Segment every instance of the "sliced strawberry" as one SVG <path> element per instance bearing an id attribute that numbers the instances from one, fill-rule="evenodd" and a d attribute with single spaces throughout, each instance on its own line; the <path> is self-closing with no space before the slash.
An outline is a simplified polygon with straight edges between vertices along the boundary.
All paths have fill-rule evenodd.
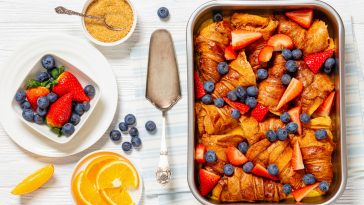
<path id="1" fill-rule="evenodd" d="M 294 170 L 300 170 L 304 169 L 304 165 L 300 148 L 298 140 L 296 140 L 294 144 L 292 157 L 291 162 L 291 164 Z"/>
<path id="2" fill-rule="evenodd" d="M 304 60 L 312 72 L 316 73 L 315 74 L 319 72 L 320 69 L 327 59 L 333 55 L 334 50 L 332 49 L 322 52 L 318 53 L 315 53 L 304 57 Z"/>
<path id="3" fill-rule="evenodd" d="M 299 135 L 302 135 L 302 125 L 300 120 L 301 108 L 302 107 L 299 106 L 295 107 L 289 110 L 288 113 L 290 115 L 291 121 L 296 123 L 298 125 L 298 129 L 297 130 Z"/>
<path id="4" fill-rule="evenodd" d="M 273 54 L 274 48 L 275 47 L 269 46 L 265 46 L 260 52 L 258 56 L 258 60 L 259 64 L 263 64 L 269 62 L 271 59 Z"/>
<path id="5" fill-rule="evenodd" d="M 294 47 L 294 44 L 292 40 L 289 36 L 282 34 L 277 34 L 273 36 L 268 40 L 267 45 L 272 46 L 274 49 L 274 51 L 282 51 L 284 48 L 291 49 Z"/>
<path id="6" fill-rule="evenodd" d="M 240 166 L 244 164 L 244 163 L 248 161 L 248 160 L 243 153 L 242 153 L 235 147 L 231 145 L 229 145 L 227 149 L 225 151 L 226 154 L 229 162 L 233 165 L 236 166 Z"/>
<path id="7" fill-rule="evenodd" d="M 258 176 L 264 177 L 272 180 L 279 180 L 279 178 L 270 174 L 269 173 L 267 169 L 261 165 L 260 164 L 256 164 L 252 170 L 252 173 Z"/>
<path id="8" fill-rule="evenodd" d="M 262 37 L 262 34 L 258 32 L 254 32 L 242 30 L 233 30 L 231 33 L 232 41 L 232 45 L 235 50 L 241 49 L 254 42 Z"/>
<path id="9" fill-rule="evenodd" d="M 314 114 L 318 116 L 329 116 L 330 113 L 332 108 L 335 95 L 335 91 L 331 93 L 323 102 L 320 106 L 315 112 Z"/>
<path id="10" fill-rule="evenodd" d="M 206 195 L 215 187 L 219 180 L 220 180 L 221 176 L 215 174 L 204 169 L 200 169 L 199 172 L 200 190 L 201 195 L 204 196 Z"/>
<path id="11" fill-rule="evenodd" d="M 243 114 L 249 111 L 250 107 L 243 103 L 231 101 L 228 98 L 224 97 L 223 96 L 224 101 L 229 105 L 234 108 L 239 110 L 241 113 L 242 114 Z"/>
<path id="12" fill-rule="evenodd" d="M 236 59 L 238 55 L 232 46 L 231 45 L 225 48 L 225 59 L 228 60 L 234 60 Z"/>
<path id="13" fill-rule="evenodd" d="M 278 110 L 284 106 L 286 104 L 295 98 L 300 95 L 303 89 L 303 83 L 295 78 L 292 78 L 291 82 L 290 83 L 285 91 L 278 104 L 277 107 Z"/>
<path id="14" fill-rule="evenodd" d="M 206 148 L 203 144 L 199 144 L 196 146 L 195 155 L 195 160 L 199 163 L 204 163 L 206 162 L 204 156 L 206 152 Z"/>
<path id="15" fill-rule="evenodd" d="M 311 9 L 301 9 L 303 10 L 299 10 L 287 12 L 284 14 L 293 21 L 305 28 L 307 29 L 311 26 L 313 18 L 313 10 Z"/>
<path id="16" fill-rule="evenodd" d="M 251 114 L 258 122 L 262 122 L 262 121 L 267 113 L 268 113 L 269 109 L 270 108 L 266 107 L 263 105 L 259 103 L 258 103 L 254 109 L 252 110 Z"/>
<path id="17" fill-rule="evenodd" d="M 203 84 L 201 81 L 201 80 L 197 71 L 194 71 L 194 76 L 195 90 L 195 94 L 197 99 L 199 99 L 203 97 L 203 96 L 207 94 L 206 93 L 204 89 Z"/>
<path id="18" fill-rule="evenodd" d="M 299 202 L 313 190 L 317 188 L 319 186 L 319 182 L 317 182 L 317 183 L 303 187 L 297 190 L 294 190 L 292 193 L 293 196 L 296 201 Z"/>

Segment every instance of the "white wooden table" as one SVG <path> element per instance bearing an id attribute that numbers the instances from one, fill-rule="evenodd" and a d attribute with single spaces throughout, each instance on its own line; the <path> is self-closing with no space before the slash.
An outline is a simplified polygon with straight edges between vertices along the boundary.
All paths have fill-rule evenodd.
<path id="1" fill-rule="evenodd" d="M 85 153 L 62 159 L 51 159 L 33 155 L 14 144 L 0 126 L 0 204 L 32 204 L 43 205 L 49 204 L 58 205 L 73 204 L 70 194 L 69 181 L 70 173 L 74 165 Z M 73 17 L 58 16 L 53 12 L 53 8 L 60 5 L 80 11 L 85 0 L 62 1 L 58 0 L 0 0 L 0 63 L 2 63 L 13 53 L 15 48 L 32 37 L 50 32 L 65 33 L 83 38 L 79 18 Z M 185 33 L 186 25 L 190 15 L 194 9 L 207 0 L 132 0 L 135 4 L 138 14 L 138 24 L 135 33 L 130 40 L 121 47 L 115 48 L 99 48 L 109 61 L 115 73 L 119 87 L 119 111 L 114 118 L 118 119 L 128 111 L 122 102 L 125 97 L 132 94 L 133 90 L 130 86 L 133 79 L 123 77 L 123 70 L 130 69 L 129 53 L 132 46 L 141 41 L 147 41 L 152 31 L 158 28 L 166 28 L 170 30 L 175 40 L 185 40 Z M 19 197 L 10 195 L 11 188 L 25 176 L 46 163 L 54 163 L 56 171 L 54 178 L 39 190 L 26 196 Z M 364 41 L 360 37 L 364 35 L 364 2 L 360 0 L 343 1 L 339 0 L 325 0 L 337 9 L 343 18 L 349 18 L 353 15 L 356 34 L 358 41 L 359 53 L 364 53 Z M 359 204 L 361 198 L 364 194 L 363 180 L 349 180 L 346 191 L 336 204 Z M 107 139 L 109 134 L 105 134 L 101 140 L 85 152 L 104 148 L 113 149 L 120 149 Z M 160 6 L 165 6 L 169 8 L 171 17 L 168 22 L 161 22 L 155 13 Z M 146 200 L 143 204 L 151 204 Z M 361 162 L 348 162 L 352 164 Z M 1 67 L 0 69 L 12 69 Z"/>

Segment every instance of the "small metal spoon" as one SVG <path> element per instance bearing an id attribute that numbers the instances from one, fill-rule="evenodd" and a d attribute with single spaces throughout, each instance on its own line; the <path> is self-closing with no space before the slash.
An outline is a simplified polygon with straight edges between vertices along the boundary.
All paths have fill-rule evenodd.
<path id="1" fill-rule="evenodd" d="M 108 29 L 116 31 L 121 31 L 125 29 L 125 27 L 117 27 L 110 25 L 106 22 L 106 18 L 104 17 L 95 16 L 91 15 L 87 15 L 83 13 L 81 13 L 71 10 L 65 8 L 61 6 L 59 6 L 55 8 L 56 13 L 60 14 L 75 15 L 76 15 L 87 18 L 94 19 L 101 21 Z"/>

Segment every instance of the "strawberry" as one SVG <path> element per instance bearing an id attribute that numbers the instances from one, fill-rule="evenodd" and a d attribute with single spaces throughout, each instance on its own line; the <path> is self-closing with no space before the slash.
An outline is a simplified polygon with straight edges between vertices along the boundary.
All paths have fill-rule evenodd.
<path id="1" fill-rule="evenodd" d="M 291 49 L 294 47 L 294 44 L 292 40 L 289 36 L 282 34 L 277 34 L 271 37 L 270 38 L 267 43 L 268 46 L 272 46 L 274 49 L 274 51 L 282 51 L 284 48 Z"/>
<path id="2" fill-rule="evenodd" d="M 195 160 L 199 163 L 204 163 L 206 162 L 204 156 L 206 152 L 206 148 L 203 144 L 199 144 L 196 146 L 195 155 Z"/>
<path id="3" fill-rule="evenodd" d="M 243 103 L 230 101 L 228 98 L 224 97 L 223 96 L 224 101 L 229 105 L 234 108 L 239 110 L 241 113 L 242 114 L 243 114 L 249 111 L 250 107 Z"/>
<path id="4" fill-rule="evenodd" d="M 72 111 L 72 100 L 73 98 L 72 93 L 67 93 L 69 94 L 66 94 L 61 97 L 50 106 L 48 113 L 46 117 L 47 124 L 51 127 L 56 128 L 60 128 L 69 121 Z"/>
<path id="5" fill-rule="evenodd" d="M 216 185 L 220 179 L 222 177 L 206 170 L 201 168 L 199 171 L 200 190 L 200 194 L 203 196 L 207 195 Z"/>
<path id="6" fill-rule="evenodd" d="M 302 135 L 302 127 L 300 119 L 301 109 L 301 108 L 302 107 L 298 106 L 296 107 L 295 107 L 289 110 L 288 113 L 290 115 L 291 121 L 296 123 L 298 125 L 298 129 L 297 130 L 299 135 Z"/>
<path id="7" fill-rule="evenodd" d="M 303 89 L 303 83 L 295 78 L 292 78 L 291 82 L 290 83 L 285 91 L 278 104 L 277 107 L 278 110 L 284 106 L 286 104 L 295 98 L 300 95 Z"/>
<path id="8" fill-rule="evenodd" d="M 238 56 L 236 52 L 231 45 L 225 48 L 225 59 L 228 60 L 235 60 L 237 57 Z"/>
<path id="9" fill-rule="evenodd" d="M 293 152 L 291 162 L 291 164 L 293 168 L 293 170 L 300 170 L 304 169 L 304 166 L 301 152 L 298 140 L 296 140 L 293 147 Z"/>
<path id="10" fill-rule="evenodd" d="M 262 36 L 262 34 L 258 32 L 254 32 L 242 30 L 233 30 L 231 33 L 232 41 L 232 45 L 235 51 L 243 48 L 257 40 L 261 38 Z"/>
<path id="11" fill-rule="evenodd" d="M 26 91 L 26 97 L 29 103 L 30 103 L 33 110 L 36 110 L 38 106 L 37 103 L 38 98 L 44 96 L 48 95 L 50 91 L 49 90 L 48 88 L 41 86 L 33 88 L 28 88 Z"/>
<path id="12" fill-rule="evenodd" d="M 258 176 L 264 177 L 272 180 L 279 180 L 279 178 L 270 174 L 269 173 L 267 169 L 261 165 L 260 164 L 256 164 L 252 170 L 252 173 Z"/>
<path id="13" fill-rule="evenodd" d="M 318 116 L 329 116 L 330 113 L 332 108 L 335 95 L 335 91 L 331 93 L 323 102 L 320 106 L 315 112 L 314 114 Z"/>
<path id="14" fill-rule="evenodd" d="M 240 166 L 244 164 L 244 163 L 248 161 L 248 160 L 243 153 L 242 153 L 235 147 L 231 145 L 229 145 L 227 149 L 225 151 L 226 154 L 229 162 L 233 165 L 236 166 Z"/>
<path id="15" fill-rule="evenodd" d="M 86 95 L 84 91 L 82 86 L 78 80 L 72 73 L 66 71 L 59 75 L 59 76 L 56 81 L 56 85 L 53 86 L 52 91 L 60 97 L 68 93 L 72 93 L 73 99 L 74 101 L 81 102 L 90 101 L 89 97 L 87 96 Z"/>
<path id="16" fill-rule="evenodd" d="M 313 10 L 311 9 L 301 9 L 303 10 L 299 10 L 287 12 L 285 14 L 287 17 L 301 26 L 307 29 L 311 26 L 313 18 Z"/>
<path id="17" fill-rule="evenodd" d="M 203 84 L 201 81 L 201 80 L 197 71 L 194 71 L 194 76 L 195 90 L 195 94 L 197 99 L 199 99 L 203 97 L 203 96 L 207 94 L 206 93 L 204 89 Z"/>
<path id="18" fill-rule="evenodd" d="M 267 113 L 268 113 L 269 109 L 270 108 L 268 108 L 263 105 L 259 103 L 258 103 L 254 109 L 252 110 L 251 114 L 258 122 L 262 122 L 262 121 Z"/>
<path id="19" fill-rule="evenodd" d="M 274 48 L 275 47 L 269 46 L 265 46 L 260 52 L 258 56 L 258 60 L 259 64 L 263 64 L 269 62 L 271 59 L 273 54 Z"/>
<path id="20" fill-rule="evenodd" d="M 293 196 L 296 201 L 299 202 L 313 190 L 317 188 L 319 186 L 319 182 L 317 182 L 317 183 L 303 187 L 297 190 L 294 190 L 292 193 Z"/>
<path id="21" fill-rule="evenodd" d="M 334 51 L 335 50 L 331 49 L 323 52 L 317 53 L 315 53 L 304 57 L 304 60 L 310 69 L 313 73 L 317 74 L 322 66 L 329 57 L 331 57 Z"/>

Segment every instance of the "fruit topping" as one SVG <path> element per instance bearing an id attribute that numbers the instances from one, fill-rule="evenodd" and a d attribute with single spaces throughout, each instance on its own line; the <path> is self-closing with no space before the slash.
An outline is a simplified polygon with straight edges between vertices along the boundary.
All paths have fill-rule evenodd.
<path id="1" fill-rule="evenodd" d="M 277 136 L 275 132 L 272 130 L 268 130 L 266 133 L 266 138 L 271 142 L 275 142 L 277 140 Z"/>
<path id="2" fill-rule="evenodd" d="M 228 176 L 232 176 L 234 173 L 234 167 L 230 164 L 225 164 L 223 168 L 224 172 L 224 174 Z"/>
<path id="3" fill-rule="evenodd" d="M 246 153 L 249 147 L 248 143 L 244 141 L 244 142 L 239 143 L 238 146 L 239 151 L 243 153 L 243 154 L 247 154 Z"/>
<path id="4" fill-rule="evenodd" d="M 261 165 L 260 164 L 256 164 L 252 170 L 252 173 L 258 176 L 259 176 L 273 180 L 279 180 L 279 178 L 270 174 L 269 173 L 267 169 Z"/>
<path id="5" fill-rule="evenodd" d="M 227 157 L 228 161 L 233 165 L 236 166 L 240 166 L 247 162 L 248 160 L 243 153 L 242 153 L 235 147 L 231 145 L 230 144 L 226 150 L 225 150 Z"/>
<path id="6" fill-rule="evenodd" d="M 302 177 L 302 181 L 307 185 L 311 185 L 315 183 L 316 181 L 315 176 L 312 174 L 306 174 Z"/>
<path id="7" fill-rule="evenodd" d="M 254 108 L 256 107 L 257 103 L 256 98 L 252 97 L 247 97 L 245 101 L 245 103 L 248 107 L 253 109 Z"/>
<path id="8" fill-rule="evenodd" d="M 295 134 L 297 131 L 298 127 L 297 123 L 293 122 L 289 122 L 286 126 L 287 132 L 291 134 Z"/>
<path id="9" fill-rule="evenodd" d="M 286 48 L 282 50 L 282 55 L 286 61 L 291 60 L 293 57 L 292 51 Z"/>
<path id="10" fill-rule="evenodd" d="M 215 152 L 211 150 L 210 150 L 206 152 L 205 155 L 205 161 L 208 163 L 215 163 L 217 160 L 217 156 Z"/>
<path id="11" fill-rule="evenodd" d="M 283 74 L 281 78 L 281 80 L 282 84 L 288 86 L 291 81 L 292 77 L 288 74 Z"/>
<path id="12" fill-rule="evenodd" d="M 212 96 L 209 94 L 207 94 L 203 96 L 201 100 L 202 102 L 203 103 L 207 105 L 211 104 L 212 102 Z"/>
<path id="13" fill-rule="evenodd" d="M 258 122 L 262 122 L 265 116 L 269 111 L 269 108 L 259 103 L 257 103 L 257 104 L 254 109 L 253 109 L 251 113 L 252 117 L 254 117 Z"/>
<path id="14" fill-rule="evenodd" d="M 156 125 L 154 121 L 149 120 L 149 122 L 148 120 L 145 124 L 145 127 L 148 132 L 154 132 L 156 129 Z"/>
<path id="15" fill-rule="evenodd" d="M 256 97 L 258 95 L 258 91 L 259 91 L 257 87 L 255 86 L 249 86 L 247 89 L 247 95 L 252 97 Z"/>
<path id="16" fill-rule="evenodd" d="M 224 52 L 224 56 L 226 60 L 234 60 L 236 59 L 238 55 L 232 46 L 227 46 L 229 47 L 226 47 Z"/>
<path id="17" fill-rule="evenodd" d="M 297 71 L 298 67 L 298 66 L 296 62 L 297 61 L 292 60 L 288 60 L 285 65 L 286 68 L 289 73 L 295 73 Z"/>
<path id="18" fill-rule="evenodd" d="M 231 115 L 233 119 L 239 119 L 241 115 L 241 114 L 239 110 L 234 108 L 231 112 Z"/>
<path id="19" fill-rule="evenodd" d="M 262 37 L 262 34 L 259 32 L 253 32 L 242 30 L 234 30 L 231 32 L 232 44 L 232 45 L 235 51 L 236 50 L 241 49 L 247 46 Z"/>
<path id="20" fill-rule="evenodd" d="M 329 116 L 330 113 L 333 105 L 335 95 L 335 91 L 331 93 L 330 94 L 323 102 L 315 112 L 314 114 L 318 116 Z"/>
<path id="21" fill-rule="evenodd" d="M 281 108 L 286 104 L 295 98 L 300 95 L 303 89 L 303 83 L 295 78 L 293 78 L 285 91 L 278 104 L 277 107 L 278 111 Z"/>
<path id="22" fill-rule="evenodd" d="M 260 65 L 266 65 L 266 63 L 270 61 L 273 55 L 274 49 L 274 47 L 272 46 L 265 46 L 260 52 L 258 56 L 258 61 Z"/>
<path id="23" fill-rule="evenodd" d="M 283 112 L 280 116 L 280 120 L 284 123 L 286 123 L 290 122 L 291 118 L 288 112 Z"/>
<path id="24" fill-rule="evenodd" d="M 304 28 L 308 29 L 311 26 L 313 18 L 313 10 L 311 9 L 301 9 L 303 10 L 299 10 L 287 12 L 285 14 L 288 18 L 295 22 Z"/>
<path id="25" fill-rule="evenodd" d="M 251 162 L 246 162 L 243 166 L 243 168 L 244 172 L 249 173 L 251 173 L 254 167 L 253 163 Z"/>
<path id="26" fill-rule="evenodd" d="M 215 85 L 212 81 L 205 81 L 203 85 L 204 85 L 204 90 L 208 93 L 212 93 L 214 91 Z"/>
<path id="27" fill-rule="evenodd" d="M 304 169 L 304 165 L 300 148 L 298 140 L 296 140 L 293 146 L 293 150 L 291 162 L 291 165 L 294 170 L 300 170 Z"/>
<path id="28" fill-rule="evenodd" d="M 268 71 L 265 69 L 258 69 L 257 72 L 257 77 L 259 80 L 263 80 L 267 78 L 268 76 Z"/>
<path id="29" fill-rule="evenodd" d="M 335 59 L 333 58 L 329 58 L 325 61 L 324 66 L 324 72 L 328 74 L 330 74 L 336 63 Z"/>
<path id="30" fill-rule="evenodd" d="M 216 185 L 220 179 L 221 177 L 218 175 L 208 171 L 204 169 L 200 169 L 199 172 L 200 189 L 200 193 L 202 196 L 206 196 Z"/>
<path id="31" fill-rule="evenodd" d="M 283 192 L 287 195 L 291 193 L 292 192 L 292 188 L 291 185 L 287 184 L 284 184 L 283 187 Z"/>
<path id="32" fill-rule="evenodd" d="M 317 73 L 321 70 L 320 69 L 327 59 L 333 55 L 334 50 L 332 49 L 319 53 L 315 53 L 304 57 L 304 60 L 312 72 Z"/>
<path id="33" fill-rule="evenodd" d="M 327 136 L 327 131 L 323 129 L 319 129 L 315 131 L 315 136 L 317 140 L 322 140 L 326 138 Z"/>
<path id="34" fill-rule="evenodd" d="M 157 14 L 161 19 L 165 19 L 169 17 L 169 10 L 165 7 L 160 7 L 157 12 Z"/>
<path id="35" fill-rule="evenodd" d="M 227 63 L 225 62 L 220 62 L 217 67 L 217 69 L 219 73 L 219 74 L 224 75 L 228 73 L 229 69 L 229 67 Z"/>
<path id="36" fill-rule="evenodd" d="M 272 46 L 274 49 L 274 51 L 281 51 L 286 48 L 287 49 L 292 49 L 294 46 L 294 44 L 291 38 L 288 36 L 284 34 L 277 34 L 271 37 L 270 38 L 267 43 L 268 46 Z"/>
<path id="37" fill-rule="evenodd" d="M 227 104 L 236 109 L 240 111 L 241 114 L 243 114 L 249 111 L 249 106 L 248 106 L 244 104 L 243 103 L 230 101 L 229 99 L 224 97 L 223 99 Z"/>
<path id="38" fill-rule="evenodd" d="M 287 139 L 288 135 L 288 133 L 286 129 L 284 128 L 279 128 L 277 131 L 277 136 L 280 141 L 283 141 Z"/>
<path id="39" fill-rule="evenodd" d="M 294 198 L 297 202 L 299 202 L 313 190 L 317 188 L 319 185 L 319 183 L 317 183 L 307 186 L 301 188 L 293 191 L 292 194 Z"/>
<path id="40" fill-rule="evenodd" d="M 324 192 L 327 192 L 329 190 L 329 186 L 331 186 L 327 183 L 329 182 L 323 181 L 321 183 L 320 181 L 319 188 L 320 190 Z"/>
<path id="41" fill-rule="evenodd" d="M 269 164 L 267 169 L 269 174 L 273 175 L 274 176 L 278 175 L 279 171 L 277 165 L 273 164 Z"/>
<path id="42" fill-rule="evenodd" d="M 221 108 L 224 106 L 225 102 L 223 98 L 219 98 L 215 99 L 214 103 L 216 107 Z"/>
<path id="43" fill-rule="evenodd" d="M 223 16 L 222 15 L 220 12 L 214 12 L 213 17 L 213 22 L 219 22 L 223 20 Z"/>
<path id="44" fill-rule="evenodd" d="M 297 131 L 299 135 L 302 135 L 302 127 L 300 117 L 301 112 L 301 108 L 302 107 L 298 106 L 296 107 L 295 107 L 289 110 L 288 113 L 289 114 L 292 121 L 292 122 L 296 123 L 297 127 Z"/>
<path id="45" fill-rule="evenodd" d="M 236 94 L 239 99 L 243 102 L 244 102 L 247 96 L 247 93 L 245 88 L 241 86 L 237 86 L 236 89 Z"/>
<path id="46" fill-rule="evenodd" d="M 119 141 L 121 139 L 121 135 L 120 131 L 116 130 L 112 130 L 110 133 L 110 139 L 113 141 Z"/>
<path id="47" fill-rule="evenodd" d="M 232 101 L 236 101 L 238 98 L 236 94 L 236 92 L 237 91 L 233 90 L 231 91 L 227 94 L 227 98 Z"/>
<path id="48" fill-rule="evenodd" d="M 292 51 L 292 55 L 294 60 L 300 60 L 303 56 L 303 54 L 301 50 L 300 49 L 296 49 Z"/>
<path id="49" fill-rule="evenodd" d="M 205 159 L 206 147 L 202 144 L 197 144 L 195 150 L 195 158 L 196 162 L 200 163 L 204 163 L 206 162 Z"/>

